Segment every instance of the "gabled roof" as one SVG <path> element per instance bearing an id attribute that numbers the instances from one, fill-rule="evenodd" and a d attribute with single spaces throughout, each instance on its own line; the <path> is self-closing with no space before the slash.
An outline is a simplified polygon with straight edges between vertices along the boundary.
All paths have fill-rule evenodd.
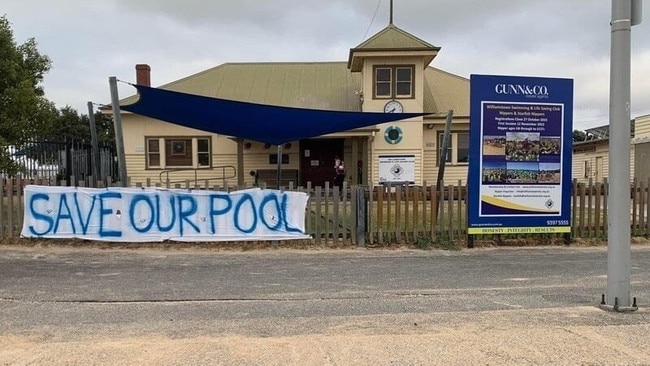
<path id="1" fill-rule="evenodd" d="M 470 84 L 469 79 L 429 66 L 424 71 L 423 108 L 425 112 L 440 114 L 446 114 L 449 110 L 453 110 L 456 117 L 469 117 L 470 95 Z"/>
<path id="2" fill-rule="evenodd" d="M 362 87 L 361 74 L 348 71 L 346 62 L 318 62 L 290 63 L 227 63 L 161 86 L 158 88 L 203 96 L 263 104 L 292 107 L 342 111 L 362 111 L 361 101 L 358 94 Z M 469 116 L 469 80 L 465 78 L 428 66 L 424 73 L 424 93 L 423 110 L 429 113 L 445 113 L 452 108 L 455 116 Z M 137 99 L 137 94 L 119 101 L 121 105 L 134 103 Z"/>
<path id="3" fill-rule="evenodd" d="M 350 73 L 343 62 L 271 62 L 267 63 L 226 63 L 161 86 L 158 88 L 204 96 L 263 104 L 303 108 L 345 111 L 361 111 L 360 97 L 355 92 L 361 89 L 361 77 L 357 74 Z M 131 104 L 138 98 L 134 96 L 121 101 L 120 104 Z"/>
<path id="4" fill-rule="evenodd" d="M 428 65 L 435 57 L 440 48 L 433 45 L 399 28 L 393 24 L 389 24 L 388 26 L 371 37 L 356 47 L 349 50 L 348 68 L 354 71 L 359 71 L 362 63 L 362 58 L 356 57 L 356 55 L 362 52 L 384 52 L 389 51 L 395 53 L 400 51 L 407 52 L 420 51 L 426 58 L 425 65 Z"/>

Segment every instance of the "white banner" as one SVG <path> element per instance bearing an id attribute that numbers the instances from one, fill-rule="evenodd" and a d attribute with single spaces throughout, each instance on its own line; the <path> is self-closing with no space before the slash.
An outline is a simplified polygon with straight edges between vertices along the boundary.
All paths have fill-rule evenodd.
<path id="1" fill-rule="evenodd" d="M 145 242 L 171 240 L 180 241 L 222 241 L 306 239 L 311 237 L 305 233 L 305 211 L 309 195 L 303 192 L 288 192 L 258 188 L 231 192 L 146 188 L 116 188 L 102 189 L 66 187 L 56 187 L 27 185 L 25 189 L 24 221 L 21 236 L 29 238 L 77 238 L 93 240 L 124 242 Z"/>

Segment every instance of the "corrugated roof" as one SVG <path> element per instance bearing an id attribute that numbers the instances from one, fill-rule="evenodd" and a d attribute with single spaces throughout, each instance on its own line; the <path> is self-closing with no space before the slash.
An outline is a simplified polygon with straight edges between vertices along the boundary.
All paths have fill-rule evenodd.
<path id="1" fill-rule="evenodd" d="M 361 74 L 349 72 L 345 62 L 311 62 L 307 63 L 227 63 L 161 86 L 158 88 L 211 97 L 264 104 L 315 109 L 347 111 L 361 111 L 361 105 L 356 91 L 361 90 Z M 424 102 L 424 111 L 434 113 L 445 113 L 452 108 L 456 116 L 469 116 L 469 80 L 429 66 L 425 69 Z M 124 105 L 134 103 L 138 97 L 134 95 L 120 101 Z"/>
<path id="2" fill-rule="evenodd" d="M 388 26 L 354 48 L 351 50 L 432 50 L 436 51 L 441 48 L 434 46 L 423 40 L 399 28 L 392 24 L 389 24 Z"/>
<path id="3" fill-rule="evenodd" d="M 327 110 L 360 111 L 361 107 L 355 91 L 359 89 L 361 84 L 360 75 L 350 73 L 343 62 L 317 62 L 315 63 L 227 63 L 161 86 L 159 88 L 205 96 L 264 104 Z M 135 101 L 135 96 L 120 102 L 127 105 Z"/>
<path id="4" fill-rule="evenodd" d="M 425 111 L 435 113 L 447 113 L 449 109 L 454 111 L 454 116 L 469 116 L 470 94 L 470 86 L 469 79 L 431 67 L 426 67 L 424 75 L 425 79 L 424 92 L 424 99 L 423 103 Z"/>
<path id="5" fill-rule="evenodd" d="M 424 65 L 427 66 L 436 56 L 440 48 L 430 44 L 415 36 L 399 28 L 390 23 L 388 26 L 354 48 L 349 49 L 348 68 L 355 72 L 361 71 L 364 57 L 363 54 L 370 52 L 390 52 L 397 55 L 400 52 L 411 52 L 416 51 L 421 53 L 424 58 Z"/>

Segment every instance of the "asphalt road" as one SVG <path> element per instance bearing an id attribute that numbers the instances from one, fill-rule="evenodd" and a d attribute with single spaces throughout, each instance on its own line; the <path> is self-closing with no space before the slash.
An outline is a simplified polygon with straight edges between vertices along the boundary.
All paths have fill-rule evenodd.
<path id="1" fill-rule="evenodd" d="M 356 325 L 353 330 L 365 336 L 390 333 L 411 334 L 412 329 L 397 329 L 406 324 L 415 326 L 429 324 L 428 335 L 439 332 L 434 323 L 448 321 L 446 325 L 479 323 L 486 314 L 515 317 L 507 323 L 523 325 L 523 335 L 530 323 L 542 326 L 547 323 L 555 327 L 574 327 L 630 326 L 646 335 L 638 355 L 649 354 L 650 314 L 646 307 L 650 300 L 650 246 L 633 246 L 631 287 L 640 309 L 632 315 L 595 310 L 606 288 L 606 249 L 561 247 L 482 249 L 460 251 L 335 250 L 313 251 L 272 250 L 245 252 L 74 249 L 68 248 L 31 248 L 0 246 L 0 349 L 22 336 L 20 343 L 27 351 L 44 351 L 43 344 L 79 343 L 158 335 L 170 340 L 232 336 L 261 340 L 334 334 L 350 337 L 351 321 Z M 45 357 L 27 358 L 25 354 L 0 352 L 0 364 L 45 364 L 54 360 Z M 223 359 L 223 352 L 204 364 L 226 364 L 235 359 L 241 364 L 283 364 L 282 358 L 257 362 L 234 357 Z M 330 356 L 328 363 L 302 358 L 286 360 L 307 364 L 348 364 Z M 430 364 L 431 358 L 414 358 L 407 364 Z M 509 363 L 507 359 L 497 357 L 481 363 Z M 642 356 L 631 356 L 629 360 L 650 362 Z M 73 364 L 86 357 L 82 354 L 66 363 Z M 119 363 L 131 363 L 132 358 L 124 356 Z M 390 328 L 382 328 L 382 321 L 392 324 Z M 94 364 L 105 364 L 100 358 Z"/>

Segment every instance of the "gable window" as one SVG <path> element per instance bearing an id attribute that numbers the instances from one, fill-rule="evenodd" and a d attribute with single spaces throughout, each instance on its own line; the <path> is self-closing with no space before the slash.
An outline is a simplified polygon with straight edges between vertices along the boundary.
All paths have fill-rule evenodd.
<path id="1" fill-rule="evenodd" d="M 450 136 L 450 143 L 447 151 L 446 162 L 451 165 L 464 164 L 469 162 L 469 132 L 452 132 Z M 442 150 L 444 137 L 444 133 L 438 133 L 438 156 L 442 156 Z M 437 163 L 439 163 L 439 159 L 438 157 Z"/>
<path id="2" fill-rule="evenodd" d="M 413 88 L 414 68 L 412 64 L 407 66 L 377 66 L 374 70 L 374 94 L 375 98 L 410 98 L 414 97 L 414 86 Z"/>
<path id="3" fill-rule="evenodd" d="M 188 168 L 211 167 L 211 143 L 209 137 L 191 137 L 180 136 L 176 137 L 145 137 L 146 154 L 146 168 L 151 169 Z"/>

